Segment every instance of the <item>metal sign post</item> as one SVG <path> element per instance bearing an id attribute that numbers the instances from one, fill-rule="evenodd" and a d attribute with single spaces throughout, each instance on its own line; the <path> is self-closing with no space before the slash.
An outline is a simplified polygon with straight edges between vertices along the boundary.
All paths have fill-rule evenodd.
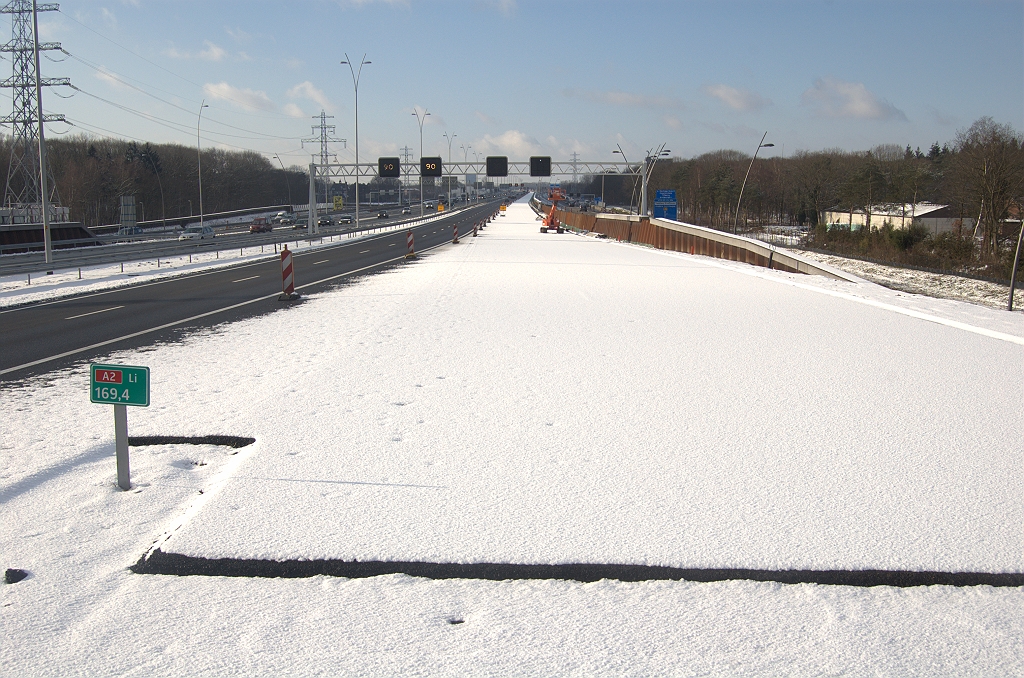
<path id="1" fill-rule="evenodd" d="M 91 403 L 110 404 L 114 406 L 116 463 L 117 467 L 117 484 L 123 490 L 130 490 L 130 471 L 128 447 L 127 406 L 135 406 L 148 407 L 150 402 L 150 376 L 148 367 L 92 364 L 90 368 L 90 399 Z"/>

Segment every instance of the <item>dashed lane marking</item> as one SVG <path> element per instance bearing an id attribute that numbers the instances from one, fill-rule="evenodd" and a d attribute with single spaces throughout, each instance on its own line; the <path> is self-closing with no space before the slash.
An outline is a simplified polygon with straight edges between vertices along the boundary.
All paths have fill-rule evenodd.
<path id="1" fill-rule="evenodd" d="M 64 319 L 69 320 L 83 317 L 106 312 L 119 309 L 124 308 L 124 305 L 117 306 L 90 312 L 84 313 L 77 315 L 71 316 Z"/>

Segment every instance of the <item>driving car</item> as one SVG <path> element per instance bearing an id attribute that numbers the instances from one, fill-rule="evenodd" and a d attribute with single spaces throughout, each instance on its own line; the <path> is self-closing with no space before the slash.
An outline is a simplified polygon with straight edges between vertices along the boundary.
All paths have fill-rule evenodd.
<path id="1" fill-rule="evenodd" d="M 408 215 L 412 213 L 412 211 L 410 207 L 407 206 L 402 208 L 401 213 L 403 215 Z"/>
<path id="2" fill-rule="evenodd" d="M 337 218 L 337 224 L 353 224 L 353 217 L 350 215 L 342 215 Z"/>
<path id="3" fill-rule="evenodd" d="M 325 216 L 318 217 L 317 224 L 319 226 L 331 226 L 335 224 L 334 220 L 329 216 Z"/>
<path id="4" fill-rule="evenodd" d="M 256 233 L 273 232 L 273 227 L 266 217 L 257 217 L 252 220 L 249 229 L 249 233 Z"/>
<path id="5" fill-rule="evenodd" d="M 377 217 L 379 219 L 384 218 L 388 218 L 389 216 L 388 212 L 383 210 L 382 210 L 378 212 Z"/>
<path id="6" fill-rule="evenodd" d="M 214 238 L 215 235 L 212 227 L 203 225 L 205 226 L 191 226 L 187 228 L 179 235 L 178 240 L 183 241 L 199 239 Z"/>

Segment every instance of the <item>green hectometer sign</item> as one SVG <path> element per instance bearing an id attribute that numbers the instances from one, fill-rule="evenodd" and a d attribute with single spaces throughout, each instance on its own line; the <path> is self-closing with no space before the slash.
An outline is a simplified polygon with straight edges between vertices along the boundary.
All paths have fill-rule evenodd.
<path id="1" fill-rule="evenodd" d="M 90 369 L 91 374 L 90 387 L 90 399 L 92 403 L 141 406 L 150 406 L 149 367 L 91 364 Z"/>

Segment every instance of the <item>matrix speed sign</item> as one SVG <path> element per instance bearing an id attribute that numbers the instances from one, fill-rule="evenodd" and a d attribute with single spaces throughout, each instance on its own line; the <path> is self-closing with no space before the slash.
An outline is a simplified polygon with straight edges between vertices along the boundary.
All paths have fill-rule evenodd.
<path id="1" fill-rule="evenodd" d="M 102 365 L 94 364 L 90 366 L 91 375 L 90 386 L 90 399 L 91 403 L 140 406 L 146 407 L 150 405 L 149 367 L 114 365 Z"/>

